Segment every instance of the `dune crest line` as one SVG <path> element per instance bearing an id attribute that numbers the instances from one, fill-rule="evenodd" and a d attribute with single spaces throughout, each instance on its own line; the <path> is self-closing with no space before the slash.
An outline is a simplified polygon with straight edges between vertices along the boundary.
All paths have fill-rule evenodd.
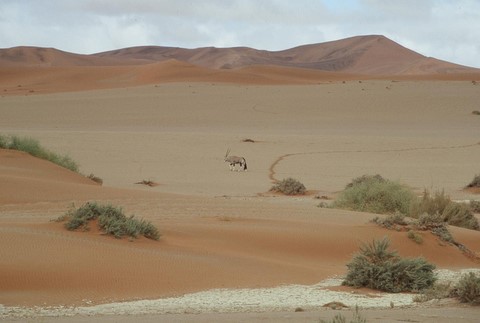
<path id="1" fill-rule="evenodd" d="M 401 152 L 409 151 L 432 150 L 457 149 L 468 148 L 479 146 L 480 142 L 476 142 L 478 143 L 464 145 L 446 146 L 417 147 L 411 148 L 390 149 L 378 150 L 332 150 L 328 151 L 306 152 L 289 153 L 280 156 L 270 165 L 269 170 L 269 178 L 273 184 L 279 181 L 275 176 L 275 167 L 283 160 L 288 157 L 300 155 L 328 154 L 353 153 L 378 153 Z"/>

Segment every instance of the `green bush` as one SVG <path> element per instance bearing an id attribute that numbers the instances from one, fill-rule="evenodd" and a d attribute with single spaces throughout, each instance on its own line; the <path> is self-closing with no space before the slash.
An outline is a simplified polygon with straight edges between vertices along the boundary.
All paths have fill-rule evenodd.
<path id="1" fill-rule="evenodd" d="M 78 166 L 69 156 L 65 155 L 59 155 L 48 150 L 42 147 L 38 141 L 32 138 L 25 137 L 11 136 L 5 136 L 1 135 L 0 138 L 0 148 L 7 149 L 17 150 L 25 152 L 35 157 L 47 160 L 60 166 L 76 172 L 79 170 Z"/>
<path id="2" fill-rule="evenodd" d="M 0 135 L 0 149 L 8 149 L 9 143 L 9 138 L 3 135 Z"/>
<path id="3" fill-rule="evenodd" d="M 443 192 L 437 192 L 432 196 L 429 192 L 425 190 L 422 197 L 412 204 L 410 216 L 417 218 L 426 214 L 435 217 L 439 217 L 439 221 L 445 222 L 451 225 L 458 226 L 470 229 L 479 230 L 480 228 L 479 224 L 472 211 L 470 206 L 466 203 L 460 203 L 454 202 Z"/>
<path id="4" fill-rule="evenodd" d="M 455 287 L 454 292 L 454 296 L 458 297 L 461 302 L 467 303 L 471 303 L 480 304 L 480 276 L 474 273 L 470 272 L 470 273 L 463 275 Z"/>
<path id="5" fill-rule="evenodd" d="M 405 215 L 409 213 L 410 204 L 416 198 L 412 191 L 399 183 L 383 179 L 380 175 L 371 176 L 365 175 L 354 180 L 340 195 L 337 200 L 333 203 L 333 207 L 349 209 L 359 211 L 370 212 L 380 214 L 393 214 L 397 212 Z"/>
<path id="6" fill-rule="evenodd" d="M 444 221 L 451 225 L 466 228 L 475 230 L 479 230 L 480 228 L 478 221 L 475 217 L 469 205 L 465 203 L 460 203 L 452 202 L 447 206 L 442 214 Z"/>
<path id="7" fill-rule="evenodd" d="M 428 190 L 424 190 L 422 197 L 413 203 L 411 209 L 410 216 L 417 218 L 424 213 L 432 215 L 437 214 L 442 214 L 448 204 L 452 202 L 450 198 L 446 195 L 444 191 L 437 191 L 432 195 Z"/>
<path id="8" fill-rule="evenodd" d="M 458 298 L 460 302 L 480 305 L 480 275 L 471 272 L 462 276 L 456 285 L 452 287 L 450 283 L 436 283 L 430 288 L 422 291 L 421 295 L 415 297 L 414 301 L 423 302 L 435 299 L 440 299 L 452 297 Z"/>
<path id="9" fill-rule="evenodd" d="M 435 266 L 422 258 L 406 259 L 408 258 L 400 258 L 396 252 L 388 250 L 390 244 L 388 239 L 385 238 L 379 241 L 375 240 L 370 244 L 364 244 L 360 249 L 360 253 L 356 254 L 350 263 L 347 264 L 348 272 L 343 284 L 355 287 L 366 287 L 394 293 L 399 292 L 420 291 L 430 287 L 435 281 L 434 272 Z"/>
<path id="10" fill-rule="evenodd" d="M 88 222 L 97 219 L 100 229 L 107 234 L 120 238 L 124 236 L 129 236 L 135 238 L 142 235 L 150 239 L 157 240 L 160 238 L 160 234 L 157 228 L 149 222 L 142 219 L 136 219 L 133 215 L 129 217 L 125 216 L 121 208 L 116 207 L 109 205 L 101 205 L 95 202 L 88 202 L 77 209 L 73 208 L 69 210 L 66 216 L 62 216 L 61 218 L 68 221 L 64 225 L 69 230 L 74 230 L 81 228 L 84 230 L 88 230 Z"/>
<path id="11" fill-rule="evenodd" d="M 287 195 L 301 195 L 305 194 L 306 190 L 304 184 L 293 178 L 286 178 L 281 181 L 277 182 L 273 187 L 272 185 L 271 191 L 278 192 L 280 192 Z"/>

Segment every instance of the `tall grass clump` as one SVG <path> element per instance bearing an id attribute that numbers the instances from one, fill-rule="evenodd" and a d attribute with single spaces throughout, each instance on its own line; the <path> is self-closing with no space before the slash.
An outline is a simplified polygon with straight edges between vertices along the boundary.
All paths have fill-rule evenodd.
<path id="1" fill-rule="evenodd" d="M 461 302 L 475 304 L 480 304 L 480 276 L 470 271 L 470 273 L 463 275 L 455 287 L 453 292 L 454 296 L 458 298 Z"/>
<path id="2" fill-rule="evenodd" d="M 436 299 L 443 299 L 447 298 L 452 297 L 452 289 L 451 282 L 435 282 L 430 288 L 423 290 L 420 294 L 416 295 L 413 299 L 414 302 L 421 302 L 419 303 L 425 302 Z"/>
<path id="3" fill-rule="evenodd" d="M 360 313 L 359 308 L 357 305 L 352 315 L 352 319 L 348 322 L 351 323 L 366 323 L 367 321 Z M 332 318 L 333 319 L 328 321 L 322 320 L 320 320 L 320 323 L 347 323 L 347 321 L 346 317 L 339 313 Z"/>
<path id="4" fill-rule="evenodd" d="M 421 198 L 412 204 L 410 216 L 416 218 L 424 217 L 427 215 L 435 218 L 436 221 L 440 220 L 454 226 L 464 227 L 470 229 L 479 230 L 480 226 L 472 211 L 472 209 L 470 205 L 466 203 L 459 203 L 452 201 L 442 190 L 441 192 L 437 191 L 432 195 L 426 189 Z"/>
<path id="5" fill-rule="evenodd" d="M 77 209 L 73 208 L 68 211 L 66 215 L 61 217 L 61 220 L 67 220 L 65 227 L 69 230 L 74 230 L 81 229 L 85 231 L 89 229 L 89 222 L 93 220 L 98 220 L 98 225 L 101 230 L 107 234 L 112 235 L 117 238 L 121 238 L 124 236 L 129 236 L 133 238 L 137 238 L 142 235 L 150 239 L 157 240 L 161 237 L 157 228 L 149 222 L 143 219 L 138 219 L 133 216 L 127 217 L 121 208 L 110 205 L 102 205 L 95 202 L 88 202 Z"/>
<path id="6" fill-rule="evenodd" d="M 338 199 L 333 203 L 333 207 L 380 214 L 393 214 L 398 212 L 405 215 L 409 213 L 411 202 L 416 198 L 412 191 L 406 187 L 396 182 L 385 179 L 379 175 L 371 176 L 365 175 L 353 180 L 340 195 Z"/>
<path id="7" fill-rule="evenodd" d="M 276 183 L 270 190 L 276 192 L 280 192 L 287 195 L 301 195 L 305 194 L 306 190 L 306 187 L 299 181 L 293 178 L 289 177 L 290 178 L 283 179 L 283 180 Z"/>
<path id="8" fill-rule="evenodd" d="M 425 290 L 419 295 L 414 298 L 414 301 L 421 302 L 429 301 L 433 299 L 456 298 L 463 303 L 469 303 L 473 305 L 480 305 L 480 276 L 478 273 L 470 272 L 461 276 L 458 282 L 454 286 L 451 282 L 441 283 L 436 283 L 430 288 Z"/>
<path id="9" fill-rule="evenodd" d="M 66 168 L 75 172 L 79 172 L 79 168 L 75 161 L 72 160 L 69 156 L 65 155 L 60 155 L 56 153 L 52 152 L 45 148 L 41 146 L 39 142 L 35 139 L 28 137 L 19 137 L 14 135 L 10 136 L 6 136 L 0 135 L 0 148 L 16 150 L 25 152 L 35 157 L 47 160 L 60 166 Z"/>
<path id="10" fill-rule="evenodd" d="M 355 287 L 365 287 L 390 292 L 415 292 L 423 290 L 432 286 L 435 281 L 435 277 L 433 272 L 435 265 L 429 263 L 422 258 L 415 258 L 411 259 L 399 257 L 397 253 L 389 250 L 390 242 L 385 238 L 381 240 L 374 240 L 369 244 L 365 244 L 360 248 L 360 252 L 355 255 L 351 262 L 347 264 L 348 272 L 343 284 Z"/>

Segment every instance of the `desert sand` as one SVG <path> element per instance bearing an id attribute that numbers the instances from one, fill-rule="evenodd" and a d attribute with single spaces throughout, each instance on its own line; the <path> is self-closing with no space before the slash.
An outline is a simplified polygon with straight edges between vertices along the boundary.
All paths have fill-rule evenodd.
<path id="1" fill-rule="evenodd" d="M 215 290 L 266 289 L 267 293 L 283 286 L 312 286 L 346 274 L 346 265 L 362 243 L 387 236 L 402 257 L 422 256 L 442 270 L 480 269 L 480 264 L 426 232 L 423 245 L 414 244 L 404 232 L 389 231 L 368 222 L 376 215 L 317 207 L 321 201 L 330 202 L 354 177 L 377 173 L 411 187 L 417 192 L 443 190 L 455 200 L 479 199 L 478 194 L 463 189 L 477 173 L 480 156 L 479 117 L 471 113 L 479 108 L 480 89 L 470 76 L 374 79 L 295 69 L 290 80 L 284 68 L 262 67 L 217 72 L 206 79 L 201 67 L 194 67 L 182 78 L 160 79 L 179 62 L 166 61 L 155 65 L 107 66 L 87 68 L 71 67 L 30 67 L 24 75 L 19 67 L 4 67 L 14 76 L 0 78 L 0 133 L 36 137 L 47 149 L 73 157 L 84 176 L 92 173 L 103 179 L 102 187 L 83 176 L 20 152 L 0 150 L 0 312 L 5 320 L 17 320 L 24 316 L 42 316 L 40 308 L 90 308 L 112 303 L 175 298 Z M 93 228 L 87 232 L 70 232 L 53 220 L 87 201 L 110 203 L 157 225 L 162 234 L 160 241 L 117 239 L 101 234 Z M 162 314 L 161 310 L 144 313 L 134 320 L 155 321 L 315 320 L 335 312 L 318 305 L 299 302 L 289 305 L 253 310 L 246 314 L 211 314 L 230 311 L 209 306 L 202 314 Z M 429 312 L 435 322 L 454 317 L 469 323 L 477 310 L 450 302 L 449 306 L 420 308 L 409 300 L 409 308 L 365 312 L 370 320 L 407 319 Z M 310 194 L 291 198 L 269 193 L 272 182 L 291 176 L 304 183 Z M 480 253 L 480 232 L 451 227 L 452 235 L 476 254 Z M 226 149 L 247 159 L 248 172 L 231 172 L 223 160 Z M 88 321 L 128 321 L 131 317 L 109 316 L 88 317 Z M 80 322 L 87 318 L 62 316 L 51 321 Z M 147 179 L 160 184 L 151 188 L 136 183 Z M 19 308 L 38 309 L 31 314 L 14 314 Z M 295 307 L 304 307 L 307 311 L 293 314 Z"/>

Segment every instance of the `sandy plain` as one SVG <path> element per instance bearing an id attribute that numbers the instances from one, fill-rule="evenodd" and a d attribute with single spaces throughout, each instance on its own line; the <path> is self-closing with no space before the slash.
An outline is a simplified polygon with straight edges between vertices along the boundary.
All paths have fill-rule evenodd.
<path id="1" fill-rule="evenodd" d="M 365 174 L 379 174 L 410 186 L 420 193 L 425 189 L 442 190 L 457 200 L 479 199 L 477 194 L 462 189 L 478 171 L 480 155 L 479 118 L 471 112 L 478 109 L 479 86 L 465 80 L 334 80 L 317 84 L 281 85 L 204 82 L 180 82 L 55 93 L 54 88 L 41 95 L 5 95 L 0 98 L 0 128 L 2 133 L 34 137 L 51 150 L 67 154 L 79 163 L 83 175 L 93 173 L 104 180 L 103 186 L 99 186 L 78 175 L 18 152 L 0 151 L 0 277 L 0 302 L 4 307 L 91 306 L 125 301 L 162 299 L 215 289 L 271 288 L 293 284 L 310 286 L 345 273 L 347 263 L 363 242 L 387 236 L 401 256 L 422 256 L 442 269 L 480 268 L 480 264 L 466 257 L 455 248 L 441 243 L 435 237 L 425 234 L 423 245 L 414 244 L 403 232 L 386 231 L 368 222 L 375 215 L 320 207 L 315 195 L 334 198 L 352 178 Z M 101 235 L 96 231 L 69 232 L 52 220 L 65 213 L 72 204 L 78 205 L 93 200 L 122 206 L 126 212 L 149 220 L 158 226 L 162 234 L 160 241 L 115 239 Z M 49 317 L 51 322 L 114 321 L 232 321 L 312 321 L 332 316 L 336 311 L 326 310 L 316 303 L 301 313 L 293 313 L 294 308 L 281 308 L 274 312 L 238 314 L 214 314 L 215 308 L 203 314 L 144 314 L 135 316 Z M 432 322 L 452 321 L 473 322 L 479 310 L 450 303 L 446 306 L 421 308 L 365 310 L 369 321 L 410 320 L 429 322 L 425 315 L 429 314 Z M 273 181 L 293 176 L 305 184 L 311 194 L 301 197 L 278 196 L 268 193 Z M 480 233 L 452 227 L 455 238 L 476 253 L 480 253 Z M 248 172 L 230 172 L 222 158 L 227 148 L 248 160 Z M 160 185 L 151 188 L 134 183 L 150 179 Z M 23 320 L 9 313 L 4 320 Z M 34 315 L 32 321 L 44 319 Z"/>

